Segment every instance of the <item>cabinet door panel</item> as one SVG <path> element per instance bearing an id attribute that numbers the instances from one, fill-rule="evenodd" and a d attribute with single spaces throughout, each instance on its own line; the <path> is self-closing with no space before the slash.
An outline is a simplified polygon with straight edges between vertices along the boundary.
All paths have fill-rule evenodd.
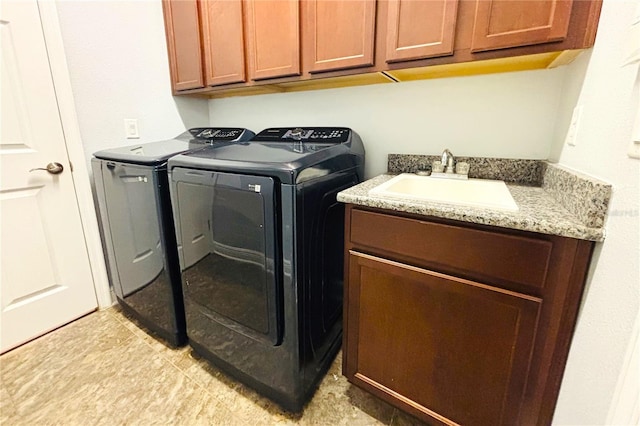
<path id="1" fill-rule="evenodd" d="M 388 0 L 388 17 L 386 45 L 386 62 L 420 59 L 453 54 L 454 46 L 454 37 L 458 0 Z"/>
<path id="2" fill-rule="evenodd" d="M 245 0 L 246 9 L 245 26 L 246 24 L 249 71 L 249 75 L 252 80 L 300 75 L 299 5 L 297 0 Z"/>
<path id="3" fill-rule="evenodd" d="M 349 282 L 348 287 L 346 375 L 355 382 L 387 395 L 397 402 L 397 396 L 402 394 L 401 402 L 425 419 L 433 418 L 460 424 L 517 424 L 533 349 L 541 303 L 541 299 L 351 251 L 349 255 Z"/>
<path id="4" fill-rule="evenodd" d="M 481 51 L 543 43 L 563 40 L 567 35 L 573 0 L 477 0 L 476 10 L 472 41 L 472 51 Z"/>
<path id="5" fill-rule="evenodd" d="M 375 0 L 307 0 L 305 4 L 305 20 L 303 26 L 307 36 L 305 38 L 309 44 L 304 53 L 311 57 L 309 72 L 313 73 L 318 72 L 367 66 L 374 64 Z"/>
<path id="6" fill-rule="evenodd" d="M 202 21 L 204 56 L 206 85 L 211 86 L 245 81 L 244 39 L 243 32 L 242 0 L 200 0 L 200 6 Z"/>
<path id="7" fill-rule="evenodd" d="M 163 6 L 172 83 L 175 91 L 191 89 L 204 87 L 204 82 L 202 68 L 202 61 L 200 37 L 200 28 L 198 16 L 197 0 L 163 0 Z"/>

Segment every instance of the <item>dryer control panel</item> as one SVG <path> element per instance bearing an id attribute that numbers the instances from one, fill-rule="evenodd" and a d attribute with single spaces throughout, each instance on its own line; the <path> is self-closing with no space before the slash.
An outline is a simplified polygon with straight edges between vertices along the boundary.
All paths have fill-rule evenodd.
<path id="1" fill-rule="evenodd" d="M 304 141 L 309 142 L 332 143 L 337 144 L 347 142 L 351 134 L 351 130 L 343 127 L 297 127 L 295 128 L 272 128 L 266 129 L 257 134 L 252 140 L 255 141 L 281 142 Z"/>
<path id="2" fill-rule="evenodd" d="M 199 139 L 209 141 L 229 142 L 244 141 L 248 140 L 255 134 L 248 129 L 240 128 L 219 128 L 207 127 L 205 128 L 193 128 L 189 129 L 189 133 L 196 139 Z"/>

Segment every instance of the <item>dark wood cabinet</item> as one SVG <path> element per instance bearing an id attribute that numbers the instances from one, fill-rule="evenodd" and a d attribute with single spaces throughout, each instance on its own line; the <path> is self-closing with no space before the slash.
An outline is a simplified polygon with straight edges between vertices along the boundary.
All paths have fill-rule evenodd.
<path id="1" fill-rule="evenodd" d="M 387 63 L 427 58 L 454 54 L 454 40 L 457 17 L 458 0 L 429 0 L 425 1 L 405 0 L 389 0 L 384 2 L 387 9 L 387 18 L 385 59 Z"/>
<path id="2" fill-rule="evenodd" d="M 472 42 L 472 52 L 531 45 L 564 40 L 567 36 L 573 0 L 477 0 Z"/>
<path id="3" fill-rule="evenodd" d="M 427 422 L 437 424 L 511 425 L 550 424 L 575 323 L 593 244 L 587 241 L 400 214 L 348 205 L 346 210 L 345 297 L 344 315 L 343 374 L 353 383 Z"/>
<path id="4" fill-rule="evenodd" d="M 204 87 L 204 81 L 202 67 L 202 60 L 200 36 L 200 27 L 198 11 L 198 5 L 196 0 L 163 0 L 163 8 L 172 85 L 175 91 L 200 88 Z"/>
<path id="5" fill-rule="evenodd" d="M 374 65 L 374 51 L 376 0 L 304 0 L 304 9 L 303 30 L 306 34 L 305 55 L 307 59 L 306 71 L 312 73 L 369 66 Z"/>
<path id="6" fill-rule="evenodd" d="M 355 252 L 350 254 L 349 311 L 355 311 L 350 326 L 357 331 L 355 359 L 349 354 L 345 371 L 381 390 L 397 392 L 410 400 L 421 412 L 431 411 L 457 424 L 483 425 L 515 424 L 529 369 L 541 304 L 541 299 L 377 257 Z"/>
<path id="7" fill-rule="evenodd" d="M 245 0 L 246 4 L 245 27 L 247 38 L 247 55 L 250 79 L 255 80 L 282 77 L 300 74 L 299 0 Z"/>

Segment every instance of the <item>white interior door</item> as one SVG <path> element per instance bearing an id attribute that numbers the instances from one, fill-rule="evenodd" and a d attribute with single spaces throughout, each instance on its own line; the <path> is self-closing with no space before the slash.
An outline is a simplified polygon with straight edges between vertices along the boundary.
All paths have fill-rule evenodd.
<path id="1" fill-rule="evenodd" d="M 96 309 L 97 303 L 72 175 L 68 158 L 37 2 L 33 0 L 3 1 L 0 7 L 1 73 L 0 179 L 0 353 L 10 349 Z M 29 170 L 44 167 L 53 162 L 61 163 L 63 170 L 57 175 L 44 170 Z"/>

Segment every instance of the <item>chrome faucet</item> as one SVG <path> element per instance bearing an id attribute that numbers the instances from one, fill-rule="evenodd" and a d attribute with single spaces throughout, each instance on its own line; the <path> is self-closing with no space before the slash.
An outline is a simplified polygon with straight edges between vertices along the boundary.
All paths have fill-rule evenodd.
<path id="1" fill-rule="evenodd" d="M 454 168 L 455 158 L 451 152 L 447 149 L 445 149 L 442 155 L 441 161 L 443 166 L 446 173 L 453 173 L 455 172 Z"/>

